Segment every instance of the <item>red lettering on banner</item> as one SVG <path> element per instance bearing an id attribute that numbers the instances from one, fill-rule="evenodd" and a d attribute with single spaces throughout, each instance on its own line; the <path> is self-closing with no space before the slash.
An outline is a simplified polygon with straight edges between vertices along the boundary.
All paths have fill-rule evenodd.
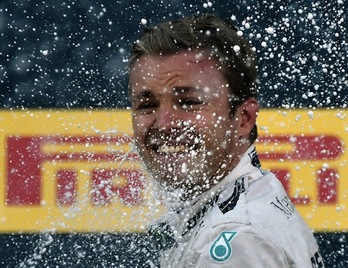
<path id="1" fill-rule="evenodd" d="M 262 136 L 258 138 L 260 143 L 267 145 L 280 144 L 293 144 L 293 150 L 288 152 L 278 153 L 269 152 L 259 153 L 259 157 L 262 159 L 269 160 L 283 159 L 284 160 L 305 160 L 310 161 L 331 159 L 335 159 L 342 155 L 343 151 L 343 143 L 338 137 L 326 135 L 318 136 L 304 135 L 306 136 Z"/>
<path id="2" fill-rule="evenodd" d="M 312 135 L 298 136 L 271 136 L 263 136 L 259 137 L 259 142 L 265 145 L 280 145 L 289 144 L 293 145 L 292 151 L 278 152 L 260 152 L 259 155 L 260 159 L 265 160 L 271 160 L 282 159 L 286 163 L 285 161 L 300 160 L 307 161 L 330 160 L 336 159 L 342 155 L 344 151 L 343 143 L 338 137 L 327 135 L 316 136 Z M 337 203 L 338 199 L 338 187 L 337 183 L 338 171 L 334 169 L 323 170 L 323 169 L 318 172 L 319 174 L 317 181 L 317 195 L 319 204 L 333 205 Z M 286 191 L 290 194 L 290 173 L 287 169 L 272 170 L 282 183 Z M 294 204 L 308 204 L 312 200 L 308 197 L 300 197 L 290 197 Z"/>
<path id="3" fill-rule="evenodd" d="M 7 160 L 7 170 L 6 193 L 6 203 L 12 205 L 39 205 L 41 200 L 41 172 L 40 165 L 42 156 L 40 149 L 42 141 L 39 137 L 8 137 L 7 142 L 7 151 L 8 155 Z"/>
<path id="4" fill-rule="evenodd" d="M 308 197 L 301 196 L 291 197 L 290 194 L 290 171 L 286 169 L 272 169 L 271 171 L 275 174 L 282 184 L 285 190 L 288 194 L 291 200 L 294 204 L 309 204 L 311 201 L 312 200 Z"/>
<path id="5" fill-rule="evenodd" d="M 77 200 L 77 174 L 76 170 L 66 170 L 62 169 L 57 172 L 56 197 L 56 201 L 58 205 L 73 205 Z"/>
<path id="6" fill-rule="evenodd" d="M 336 204 L 338 200 L 337 195 L 338 188 L 337 185 L 338 174 L 337 170 L 333 169 L 323 169 L 319 171 L 317 182 L 318 186 L 318 200 L 320 204 Z"/>
<path id="7" fill-rule="evenodd" d="M 55 153 L 46 153 L 42 151 L 42 147 L 47 144 L 56 145 L 70 145 L 83 144 L 124 145 L 133 141 L 129 136 L 113 136 L 109 137 L 101 136 L 72 136 L 68 137 L 60 136 L 36 136 L 32 137 L 10 136 L 7 141 L 6 205 L 40 205 L 41 199 L 42 163 L 50 161 L 85 161 L 92 162 L 101 161 L 117 163 L 125 159 L 132 160 L 138 159 L 138 155 L 134 153 L 109 152 L 101 153 L 76 151 L 72 153 L 63 152 Z M 285 165 L 292 160 L 315 161 L 336 159 L 344 153 L 343 142 L 338 137 L 329 135 L 313 136 L 271 136 L 259 136 L 259 142 L 266 145 L 281 144 L 279 145 L 289 144 L 293 146 L 292 150 L 281 152 L 259 152 L 259 158 L 265 161 L 283 159 Z M 109 169 L 99 169 L 92 169 L 91 176 L 91 200 L 93 205 L 102 204 L 106 205 L 110 203 L 112 196 L 117 195 L 125 205 L 136 205 L 142 203 L 140 192 L 143 188 L 141 173 L 135 170 Z M 62 169 L 57 171 L 56 201 L 58 205 L 73 205 L 77 200 L 77 171 L 73 169 Z M 318 200 L 320 204 L 334 205 L 338 200 L 338 186 L 337 179 L 339 170 L 332 169 L 323 169 L 318 172 L 317 184 Z M 290 172 L 287 168 L 283 169 L 272 170 L 279 178 L 288 193 L 290 192 Z M 311 202 L 310 198 L 306 196 L 290 197 L 295 204 L 307 204 Z M 121 185 L 114 183 L 119 179 L 125 182 Z"/>
<path id="8" fill-rule="evenodd" d="M 138 159 L 137 153 L 104 153 L 84 152 L 65 153 L 61 152 L 57 153 L 43 153 L 42 148 L 44 144 L 62 145 L 81 144 L 94 144 L 117 145 L 128 144 L 133 140 L 129 137 L 125 136 L 99 137 L 101 136 L 83 137 L 76 136 L 72 137 L 57 136 L 53 137 L 48 136 L 42 137 L 38 136 L 34 137 L 11 136 L 7 138 L 7 166 L 6 189 L 6 205 L 40 205 L 41 199 L 41 166 L 43 162 L 52 161 L 87 161 L 91 162 L 102 161 L 119 162 L 123 159 Z M 57 178 L 58 185 L 56 191 L 56 195 L 57 204 L 64 205 L 72 204 L 76 199 L 76 192 L 74 178 L 70 177 L 77 174 L 71 171 L 58 171 Z M 70 192 L 70 186 L 72 191 Z"/>
<path id="9" fill-rule="evenodd" d="M 92 172 L 92 203 L 95 205 L 105 205 L 110 204 L 111 200 L 114 195 L 118 195 L 122 201 L 126 205 L 140 205 L 143 201 L 141 195 L 144 186 L 141 179 L 142 175 L 139 171 L 135 170 L 104 169 L 97 169 Z M 125 182 L 123 186 L 116 186 L 113 181 L 116 179 L 121 179 L 124 178 Z"/>
<path id="10" fill-rule="evenodd" d="M 322 169 L 318 171 L 317 185 L 317 189 L 318 203 L 320 204 L 333 205 L 337 203 L 338 199 L 338 185 L 337 181 L 338 175 L 338 171 L 335 169 Z M 271 171 L 275 174 L 282 184 L 287 193 L 294 204 L 308 204 L 312 201 L 309 197 L 297 196 L 294 197 L 290 196 L 290 180 L 291 182 L 290 175 L 290 171 L 286 169 L 272 169 Z"/>

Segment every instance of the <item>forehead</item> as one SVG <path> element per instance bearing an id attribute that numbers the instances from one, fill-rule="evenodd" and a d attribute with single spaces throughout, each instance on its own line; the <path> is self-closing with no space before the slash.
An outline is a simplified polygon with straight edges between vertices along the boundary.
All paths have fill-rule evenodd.
<path id="1" fill-rule="evenodd" d="M 130 70 L 130 75 L 129 84 L 131 89 L 151 86 L 152 84 L 164 87 L 171 86 L 172 84 L 199 83 L 209 83 L 207 78 L 218 81 L 218 82 L 225 81 L 224 77 L 219 67 L 218 61 L 210 56 L 208 52 L 204 51 L 192 51 L 186 52 L 187 51 L 164 57 L 148 55 L 141 56 Z"/>
<path id="2" fill-rule="evenodd" d="M 139 58 L 135 63 L 133 67 L 130 71 L 135 72 L 139 71 L 139 67 L 143 66 L 143 68 L 147 66 L 156 65 L 160 66 L 166 64 L 174 63 L 178 64 L 189 65 L 193 63 L 199 63 L 203 62 L 203 61 L 211 58 L 208 51 L 202 50 L 197 50 L 195 51 L 180 51 L 177 53 L 164 56 L 154 55 L 144 55 Z"/>

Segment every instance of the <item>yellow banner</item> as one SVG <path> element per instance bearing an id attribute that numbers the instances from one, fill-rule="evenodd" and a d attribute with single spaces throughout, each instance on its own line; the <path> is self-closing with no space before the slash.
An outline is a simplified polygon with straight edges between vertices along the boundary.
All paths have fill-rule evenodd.
<path id="1" fill-rule="evenodd" d="M 282 182 L 292 200 L 311 228 L 322 232 L 348 230 L 348 153 L 347 149 L 348 139 L 348 110 L 327 110 L 321 109 L 319 110 L 268 110 L 260 112 L 259 119 L 260 138 L 257 146 L 263 169 L 271 169 Z"/>
<path id="2" fill-rule="evenodd" d="M 132 146 L 132 134 L 130 113 L 124 110 L 110 111 L 38 111 L 0 111 L 0 138 L 2 150 L 0 157 L 0 232 L 34 232 L 48 230 L 63 232 L 75 231 L 82 232 L 100 231 L 121 232 L 141 232 L 148 223 L 162 211 L 151 195 L 151 188 L 146 180 L 137 155 Z M 272 170 L 280 179 L 292 200 L 311 228 L 317 231 L 339 231 L 348 229 L 347 195 L 348 191 L 348 153 L 346 149 L 348 127 L 347 110 L 265 110 L 260 113 L 258 122 L 259 130 L 259 140 L 257 146 L 263 168 Z M 279 206 L 286 210 L 286 204 L 279 200 Z"/>

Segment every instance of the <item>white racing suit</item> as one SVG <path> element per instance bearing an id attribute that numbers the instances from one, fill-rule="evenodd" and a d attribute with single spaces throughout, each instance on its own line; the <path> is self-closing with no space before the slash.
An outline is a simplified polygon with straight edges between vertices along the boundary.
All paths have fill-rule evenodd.
<path id="1" fill-rule="evenodd" d="M 161 267 L 166 268 L 196 267 L 201 268 L 225 267 L 246 268 L 254 267 L 261 268 L 303 268 L 324 267 L 317 244 L 310 230 L 291 202 L 280 182 L 273 173 L 261 171 L 255 147 L 251 146 L 232 172 L 215 186 L 201 196 L 191 204 L 179 210 L 169 212 L 161 218 L 161 223 L 152 226 L 150 233 L 161 253 Z"/>

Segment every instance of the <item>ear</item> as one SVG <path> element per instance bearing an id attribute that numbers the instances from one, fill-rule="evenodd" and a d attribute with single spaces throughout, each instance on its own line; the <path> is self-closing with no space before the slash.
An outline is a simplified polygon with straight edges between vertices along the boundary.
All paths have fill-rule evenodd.
<path id="1" fill-rule="evenodd" d="M 258 101 L 254 98 L 250 98 L 246 100 L 237 108 L 235 118 L 238 118 L 238 128 L 239 138 L 248 138 L 253 127 L 254 127 L 259 110 L 259 106 Z"/>

